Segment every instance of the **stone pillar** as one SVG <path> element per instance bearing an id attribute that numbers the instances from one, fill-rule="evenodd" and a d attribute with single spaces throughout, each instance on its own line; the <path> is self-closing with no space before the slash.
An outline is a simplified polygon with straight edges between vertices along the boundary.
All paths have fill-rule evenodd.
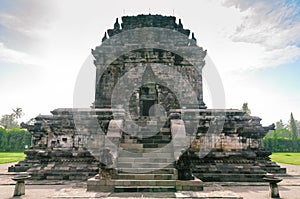
<path id="1" fill-rule="evenodd" d="M 25 195 L 25 180 L 31 177 L 27 175 L 21 175 L 19 176 L 18 176 L 11 178 L 15 181 L 16 181 L 15 189 L 14 190 L 14 195 L 12 196 L 20 196 Z"/>
<path id="2" fill-rule="evenodd" d="M 25 195 L 25 181 L 17 181 L 16 186 L 15 184 L 14 195 L 12 196 L 18 196 Z"/>
<path id="3" fill-rule="evenodd" d="M 272 175 L 274 174 L 267 174 L 265 178 L 263 179 L 268 182 L 269 182 L 270 197 L 273 198 L 280 198 L 279 191 L 277 183 L 281 182 L 282 180 L 283 179 L 276 178 Z"/>
<path id="4" fill-rule="evenodd" d="M 269 186 L 270 188 L 270 197 L 273 198 L 280 198 L 279 191 L 277 183 L 273 183 L 271 181 Z"/>

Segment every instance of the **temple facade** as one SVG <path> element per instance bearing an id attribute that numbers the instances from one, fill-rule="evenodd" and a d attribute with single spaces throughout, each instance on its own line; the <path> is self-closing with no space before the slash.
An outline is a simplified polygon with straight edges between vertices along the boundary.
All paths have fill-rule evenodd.
<path id="1" fill-rule="evenodd" d="M 255 182 L 262 181 L 266 173 L 285 173 L 285 169 L 279 167 L 267 157 L 272 153 L 264 150 L 263 138 L 270 129 L 274 129 L 274 124 L 263 128 L 258 117 L 246 115 L 243 111 L 235 109 L 207 109 L 203 99 L 202 69 L 205 65 L 206 50 L 197 46 L 197 41 L 194 35 L 189 29 L 185 29 L 180 19 L 176 23 L 176 18 L 172 16 L 151 15 L 123 16 L 120 24 L 117 18 L 113 29 L 107 30 L 102 39 L 102 44 L 92 50 L 96 72 L 96 81 L 95 100 L 91 108 L 81 109 L 66 109 L 62 108 L 53 110 L 50 115 L 41 115 L 35 118 L 36 122 L 32 125 L 24 125 L 32 135 L 32 147 L 25 152 L 27 156 L 25 160 L 10 168 L 10 171 L 28 171 L 34 179 L 51 179 L 70 180 L 77 179 L 88 180 L 88 190 L 115 191 L 145 191 L 149 190 L 164 191 L 197 190 L 203 189 L 203 181 L 240 181 Z"/>

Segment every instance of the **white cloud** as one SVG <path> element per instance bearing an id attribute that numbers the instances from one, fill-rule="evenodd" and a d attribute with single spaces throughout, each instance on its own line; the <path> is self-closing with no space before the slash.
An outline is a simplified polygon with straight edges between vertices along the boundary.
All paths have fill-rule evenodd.
<path id="1" fill-rule="evenodd" d="M 50 22 L 56 14 L 56 13 L 53 7 L 53 1 L 23 0 L 17 0 L 10 4 L 12 6 L 5 6 L 6 10 L 0 9 L 0 24 L 8 29 L 17 31 L 30 36 L 36 37 L 38 32 L 43 29 L 46 29 Z"/>
<path id="2" fill-rule="evenodd" d="M 270 4 L 266 4 L 263 8 L 256 9 L 255 5 L 251 7 L 245 12 L 244 17 L 243 23 L 237 28 L 236 33 L 232 37 L 233 41 L 240 42 L 258 43 L 263 45 L 269 49 L 278 48 L 284 47 L 288 45 L 292 45 L 300 41 L 300 35 L 298 34 L 300 29 L 300 22 L 295 19 L 293 21 L 285 15 L 292 15 L 291 12 L 292 12 L 291 8 L 284 7 L 278 8 L 274 8 L 270 7 Z"/>
<path id="3" fill-rule="evenodd" d="M 241 18 L 242 16 L 241 24 L 237 26 L 236 31 L 229 38 L 234 42 L 239 43 L 243 43 L 251 45 L 256 45 L 259 52 L 258 57 L 251 57 L 251 59 L 255 58 L 258 62 L 252 65 L 246 64 L 252 62 L 245 59 L 246 68 L 256 68 L 278 66 L 278 65 L 288 63 L 300 56 L 300 48 L 296 46 L 300 43 L 300 14 L 299 16 L 300 9 L 295 1 L 276 1 L 272 2 L 268 1 L 233 0 L 225 0 L 224 5 L 229 6 L 233 6 L 241 12 Z M 245 49 L 245 53 L 250 49 L 246 47 Z M 243 49 L 241 49 L 242 53 Z"/>
<path id="4" fill-rule="evenodd" d="M 23 52 L 21 52 L 11 49 L 7 48 L 4 44 L 0 42 L 0 60 L 12 63 L 21 64 L 38 65 L 42 62 L 38 59 L 34 57 Z"/>
<path id="5" fill-rule="evenodd" d="M 56 9 L 44 7 L 51 2 L 30 0 L 31 3 L 17 4 L 20 8 L 0 13 L 0 24 L 11 30 L 30 36 L 34 43 L 39 36 L 40 47 L 37 51 L 39 55 L 8 45 L 4 40 L 0 45 L 0 59 L 15 63 L 31 64 L 39 63 L 35 56 L 42 60 L 44 68 L 35 76 L 28 74 L 21 75 L 31 75 L 33 84 L 28 86 L 28 90 L 37 89 L 32 93 L 25 92 L 26 98 L 19 100 L 11 93 L 6 102 L 0 105 L 12 108 L 21 101 L 25 111 L 30 111 L 32 117 L 39 112 L 46 113 L 57 107 L 72 107 L 72 94 L 77 74 L 81 65 L 91 49 L 100 44 L 104 31 L 112 27 L 116 17 L 122 16 L 125 9 L 125 15 L 148 14 L 149 8 L 152 14 L 172 15 L 173 8 L 176 18 L 181 18 L 184 26 L 194 32 L 199 45 L 208 50 L 208 54 L 213 60 L 220 72 L 228 98 L 229 108 L 240 108 L 243 102 L 248 101 L 255 114 L 261 111 L 258 115 L 270 121 L 277 117 L 273 114 L 272 107 L 268 104 L 271 109 L 264 109 L 264 103 L 261 99 L 266 95 L 277 104 L 276 98 L 273 99 L 270 87 L 262 87 L 259 83 L 255 83 L 254 77 L 245 79 L 249 70 L 275 66 L 288 63 L 300 56 L 300 51 L 296 44 L 300 41 L 300 26 L 299 20 L 295 20 L 290 16 L 295 16 L 295 8 L 291 6 L 284 6 L 268 1 L 252 1 L 230 0 L 225 1 L 226 8 L 218 1 L 162 1 L 158 4 L 146 0 L 134 1 L 130 0 L 122 1 L 108 1 L 102 2 L 98 0 L 84 1 L 59 0 L 53 1 Z M 287 101 L 290 96 L 283 96 L 279 99 Z M 27 89 L 16 86 L 16 90 Z M 21 42 L 20 47 L 25 44 Z M 26 1 L 16 0 L 22 2 Z"/>
<path id="6" fill-rule="evenodd" d="M 296 58 L 300 56 L 300 48 L 297 47 L 293 45 L 294 46 L 289 46 L 291 45 L 284 47 L 267 51 L 258 58 L 262 61 L 261 62 L 262 66 L 277 66 L 291 62 L 293 62 Z"/>

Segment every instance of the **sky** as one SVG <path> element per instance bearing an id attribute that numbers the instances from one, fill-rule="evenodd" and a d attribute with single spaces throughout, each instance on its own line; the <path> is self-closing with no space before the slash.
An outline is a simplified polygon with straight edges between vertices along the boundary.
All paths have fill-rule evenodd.
<path id="1" fill-rule="evenodd" d="M 184 1 L 164 0 L 159 1 L 141 0 L 104 1 L 94 0 L 85 1 L 81 0 L 0 0 L 0 115 L 11 113 L 13 108 L 22 107 L 24 112 L 23 122 L 40 114 L 49 114 L 54 108 L 73 108 L 73 94 L 77 76 L 92 49 L 101 44 L 101 40 L 106 30 L 113 27 L 116 18 L 120 18 L 124 15 L 151 14 L 173 15 L 181 19 L 184 27 L 193 31 L 197 40 L 197 44 L 207 50 L 208 56 L 214 63 L 222 80 L 226 97 L 226 108 L 233 108 L 240 109 L 244 101 L 248 103 L 253 115 L 262 118 L 262 125 L 269 125 L 281 119 L 287 123 L 292 111 L 295 119 L 300 120 L 300 16 L 300 0 L 279 1 L 259 0 L 188 0 Z M 212 105 L 208 88 L 204 83 L 204 100 L 209 108 L 217 108 Z M 204 79 L 206 70 L 204 66 Z M 92 76 L 91 81 L 96 77 Z"/>

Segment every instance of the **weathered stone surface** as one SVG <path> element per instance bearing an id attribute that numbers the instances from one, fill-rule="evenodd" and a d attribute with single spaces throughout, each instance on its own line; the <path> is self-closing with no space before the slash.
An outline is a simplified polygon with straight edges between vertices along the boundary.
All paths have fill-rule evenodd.
<path id="1" fill-rule="evenodd" d="M 206 51 L 196 45 L 196 39 L 193 34 L 190 39 L 190 30 L 184 29 L 180 19 L 176 24 L 176 18 L 157 15 L 122 16 L 122 24 L 117 19 L 113 29 L 109 29 L 103 38 L 101 45 L 92 50 L 92 54 L 95 58 L 96 76 L 95 102 L 92 108 L 82 109 L 54 109 L 51 115 L 39 115 L 34 125 L 24 125 L 32 134 L 32 148 L 26 151 L 26 159 L 8 170 L 13 171 L 28 170 L 34 179 L 60 179 L 64 180 L 87 179 L 100 172 L 100 176 L 88 179 L 88 190 L 93 191 L 157 190 L 155 191 L 178 190 L 194 191 L 203 189 L 202 181 L 262 181 L 266 172 L 277 173 L 285 173 L 285 170 L 269 160 L 270 153 L 264 150 L 263 139 L 268 130 L 275 126 L 263 127 L 260 123 L 260 118 L 246 115 L 242 111 L 233 109 L 223 110 L 207 109 L 203 101 L 202 78 L 202 69 L 205 64 Z M 123 96 L 124 91 L 129 96 Z"/>
<path id="2" fill-rule="evenodd" d="M 27 175 L 18 175 L 20 176 L 16 176 L 12 178 L 15 182 L 16 180 L 16 183 L 13 196 L 20 196 L 25 195 L 25 180 L 26 180 L 31 177 Z"/>

